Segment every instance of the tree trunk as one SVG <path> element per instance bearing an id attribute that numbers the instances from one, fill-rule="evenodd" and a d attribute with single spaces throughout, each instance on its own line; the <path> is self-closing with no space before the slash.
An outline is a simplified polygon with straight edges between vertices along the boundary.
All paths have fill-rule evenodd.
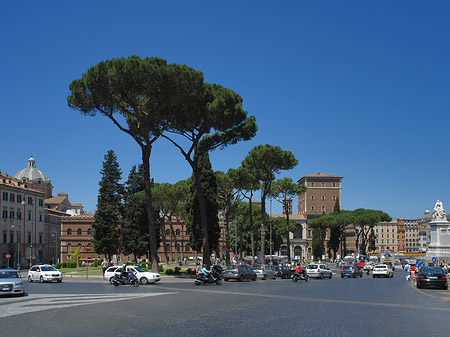
<path id="1" fill-rule="evenodd" d="M 230 265 L 230 252 L 229 233 L 229 209 L 230 208 L 226 207 L 225 212 L 225 224 L 224 222 L 225 230 L 225 240 L 226 250 L 225 259 L 226 265 Z"/>
<path id="2" fill-rule="evenodd" d="M 287 257 L 289 265 L 291 263 L 290 244 L 290 240 L 289 222 L 289 209 L 288 204 L 286 198 L 283 202 L 285 203 L 286 221 L 286 234 L 287 252 Z"/>
<path id="3" fill-rule="evenodd" d="M 152 264 L 152 272 L 159 272 L 157 248 L 157 236 L 153 205 L 152 204 L 151 184 L 150 177 L 150 163 L 151 145 L 141 147 L 142 151 L 142 155 L 144 174 L 144 178 L 146 201 L 146 208 L 148 216 L 149 227 L 150 245 L 150 257 Z"/>
<path id="4" fill-rule="evenodd" d="M 266 197 L 265 188 L 262 194 L 262 198 L 261 203 L 262 201 L 261 214 L 261 246 L 262 260 L 262 264 L 265 264 L 265 199 Z"/>
<path id="5" fill-rule="evenodd" d="M 253 193 L 251 190 L 250 195 L 249 205 L 250 219 L 250 227 L 251 245 L 252 263 L 252 268 L 255 264 L 255 258 L 254 260 L 255 254 L 254 233 L 254 228 L 252 212 L 252 199 Z"/>
<path id="6" fill-rule="evenodd" d="M 169 224 L 172 235 L 174 241 L 175 253 L 175 261 L 178 262 L 178 257 L 177 244 L 177 240 L 174 229 L 173 230 L 172 215 L 170 215 L 169 218 Z"/>
<path id="7" fill-rule="evenodd" d="M 209 236 L 207 214 L 205 197 L 201 185 L 201 180 L 200 173 L 198 169 L 197 160 L 194 159 L 193 168 L 195 181 L 195 185 L 200 208 L 201 225 L 203 234 L 203 264 L 206 264 L 209 268 L 211 264 L 211 260 L 210 255 L 211 255 L 209 243 Z"/>
<path id="8" fill-rule="evenodd" d="M 167 240 L 166 241 L 165 226 L 165 217 L 163 214 L 161 225 L 161 233 L 163 245 L 163 249 L 166 263 L 168 263 L 169 257 L 168 258 L 168 253 L 166 244 Z"/>

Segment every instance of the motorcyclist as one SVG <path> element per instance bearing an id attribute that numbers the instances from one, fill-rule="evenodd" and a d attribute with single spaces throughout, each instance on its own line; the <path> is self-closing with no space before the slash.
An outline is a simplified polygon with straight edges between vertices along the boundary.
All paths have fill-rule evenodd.
<path id="1" fill-rule="evenodd" d="M 214 277 L 213 279 L 212 274 L 210 270 L 208 269 L 206 264 L 203 264 L 203 267 L 201 271 L 204 275 L 205 281 L 209 278 L 212 280 L 214 280 Z"/>
<path id="2" fill-rule="evenodd" d="M 122 270 L 120 275 L 121 279 L 122 277 L 127 279 L 128 281 L 129 279 L 129 272 L 127 270 L 127 265 L 125 264 L 122 265 Z"/>
<path id="3" fill-rule="evenodd" d="M 296 269 L 294 275 L 296 275 L 300 278 L 301 278 L 302 270 L 300 263 L 298 263 L 296 267 Z"/>

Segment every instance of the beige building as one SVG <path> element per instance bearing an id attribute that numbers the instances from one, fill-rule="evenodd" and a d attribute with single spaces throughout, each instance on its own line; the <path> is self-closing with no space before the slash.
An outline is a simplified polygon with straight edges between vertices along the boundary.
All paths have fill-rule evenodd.
<path id="1" fill-rule="evenodd" d="M 322 173 L 318 172 L 318 173 L 306 175 L 299 180 L 298 183 L 307 187 L 307 191 L 299 194 L 298 199 L 298 210 L 299 214 L 306 215 L 308 219 L 320 216 L 325 213 L 326 214 L 332 214 L 337 198 L 339 198 L 340 207 L 342 207 L 342 177 L 326 173 Z"/>
<path id="2" fill-rule="evenodd" d="M 25 267 L 36 263 L 43 262 L 44 256 L 44 227 L 45 223 L 44 212 L 44 192 L 32 188 L 28 181 L 12 177 L 7 174 L 0 173 L 0 208 L 2 213 L 2 217 L 0 225 L 2 234 L 0 247 L 1 253 L 1 262 L 2 266 L 12 266 L 17 267 L 17 261 L 20 261 L 20 266 Z"/>
<path id="3" fill-rule="evenodd" d="M 381 252 L 387 250 L 392 250 L 398 253 L 399 249 L 399 239 L 398 224 L 397 220 L 393 220 L 395 221 L 377 223 L 374 228 L 375 233 L 376 237 L 376 242 L 377 252 Z"/>

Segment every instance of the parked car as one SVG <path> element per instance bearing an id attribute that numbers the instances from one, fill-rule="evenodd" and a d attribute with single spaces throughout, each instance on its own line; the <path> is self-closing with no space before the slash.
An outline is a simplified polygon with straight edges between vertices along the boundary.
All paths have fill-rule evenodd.
<path id="1" fill-rule="evenodd" d="M 379 264 L 375 266 L 374 267 L 372 273 L 373 274 L 373 278 L 377 278 L 381 276 L 386 277 L 393 277 L 393 272 L 392 268 L 388 265 L 384 264 Z"/>
<path id="2" fill-rule="evenodd" d="M 29 282 L 38 281 L 42 283 L 47 282 L 51 282 L 55 281 L 58 282 L 62 282 L 63 278 L 63 274 L 58 270 L 54 267 L 50 265 L 34 265 L 29 269 L 28 273 L 28 277 L 27 277 Z"/>
<path id="3" fill-rule="evenodd" d="M 24 296 L 25 292 L 23 281 L 19 274 L 18 274 L 17 270 L 9 268 L 0 269 L 0 295 L 13 295 Z"/>
<path id="4" fill-rule="evenodd" d="M 332 277 L 332 273 L 331 271 L 326 264 L 309 264 L 306 269 L 306 271 L 309 277 L 314 277 L 322 279 L 327 276 L 330 280 Z"/>
<path id="5" fill-rule="evenodd" d="M 347 277 L 351 277 L 356 278 L 357 276 L 362 277 L 363 275 L 362 269 L 357 266 L 359 265 L 346 265 L 342 267 L 341 272 L 341 278 Z"/>
<path id="6" fill-rule="evenodd" d="M 231 279 L 235 279 L 239 281 L 244 281 L 244 279 L 250 279 L 254 281 L 258 280 L 257 279 L 257 275 L 254 270 L 250 268 L 250 266 L 242 264 L 238 264 L 240 265 L 233 265 L 227 266 L 223 273 L 223 277 L 224 281 L 228 281 Z"/>
<path id="7" fill-rule="evenodd" d="M 268 265 L 255 265 L 255 266 L 253 269 L 257 276 L 257 278 L 262 278 L 260 279 L 266 280 L 267 278 L 276 279 L 276 272 L 273 267 L 274 266 Z"/>
<path id="8" fill-rule="evenodd" d="M 276 273 L 276 277 L 279 277 L 283 279 L 287 279 L 291 277 L 291 271 L 289 267 L 287 266 L 277 266 L 275 267 Z"/>
<path id="9" fill-rule="evenodd" d="M 141 284 L 149 284 L 147 283 L 153 284 L 160 281 L 162 279 L 161 278 L 160 274 L 152 272 L 147 271 L 143 269 L 138 266 L 127 266 L 127 269 L 135 274 Z M 112 283 L 115 273 L 121 273 L 122 271 L 122 267 L 112 266 L 114 267 L 109 267 L 105 272 L 104 279 Z"/>
<path id="10" fill-rule="evenodd" d="M 420 270 L 416 278 L 416 287 L 419 288 L 429 287 L 430 288 L 439 288 L 447 290 L 448 288 L 448 281 L 447 277 L 442 268 L 438 267 L 424 267 L 420 269 Z"/>

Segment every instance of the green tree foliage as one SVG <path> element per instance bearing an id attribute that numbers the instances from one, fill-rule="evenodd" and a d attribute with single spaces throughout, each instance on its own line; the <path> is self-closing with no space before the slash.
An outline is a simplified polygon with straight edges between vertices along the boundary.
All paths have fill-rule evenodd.
<path id="1" fill-rule="evenodd" d="M 143 168 L 140 164 L 139 167 L 133 166 L 129 174 L 128 179 L 125 184 L 124 195 L 124 205 L 122 213 L 123 220 L 120 232 L 121 242 L 121 249 L 124 254 L 134 254 L 135 261 L 142 256 L 147 255 L 149 247 L 148 215 L 145 205 L 146 201 L 145 194 L 145 189 Z"/>
<path id="2" fill-rule="evenodd" d="M 166 258 L 166 262 L 170 261 L 168 255 L 166 239 L 166 223 L 168 224 L 175 249 L 175 257 L 176 261 L 179 261 L 178 252 L 176 248 L 178 244 L 178 239 L 174 230 L 173 221 L 176 216 L 178 219 L 185 214 L 184 207 L 184 201 L 189 190 L 189 188 L 187 180 L 182 180 L 175 184 L 165 183 L 161 183 L 155 184 L 152 190 L 153 194 L 154 208 L 160 210 L 160 215 L 159 220 L 161 228 L 164 250 Z M 181 251 L 181 257 L 183 253 L 182 241 L 180 245 Z"/>
<path id="3" fill-rule="evenodd" d="M 249 209 L 250 240 L 251 250 L 245 250 L 250 253 L 252 257 L 251 265 L 254 266 L 255 262 L 255 257 L 256 253 L 255 248 L 255 230 L 253 212 L 252 208 L 253 204 L 253 198 L 254 192 L 260 188 L 259 181 L 256 174 L 256 170 L 254 170 L 250 167 L 245 168 L 242 166 L 233 171 L 234 180 L 236 187 L 240 192 L 242 197 L 247 200 Z M 261 213 L 259 209 L 259 214 Z"/>
<path id="4" fill-rule="evenodd" d="M 123 192 L 123 187 L 120 182 L 121 178 L 121 171 L 115 154 L 113 150 L 109 150 L 105 156 L 101 172 L 102 178 L 99 184 L 100 185 L 97 204 L 97 210 L 95 213 L 93 226 L 93 242 L 96 253 L 107 255 L 109 259 L 118 252 L 119 244 L 118 230 L 120 223 Z"/>
<path id="5" fill-rule="evenodd" d="M 275 174 L 279 173 L 282 170 L 289 170 L 296 166 L 298 162 L 290 151 L 284 151 L 278 146 L 267 145 L 260 145 L 253 148 L 241 163 L 243 167 L 254 172 L 254 176 L 261 184 L 261 200 L 262 204 L 261 211 L 261 250 L 265 252 L 265 238 L 266 230 L 265 228 L 266 220 L 265 216 L 266 212 L 266 199 L 268 194 L 271 190 L 272 183 L 275 178 Z"/>
<path id="6" fill-rule="evenodd" d="M 144 174 L 146 205 L 148 217 L 150 244 L 150 257 L 152 261 L 152 271 L 158 272 L 157 240 L 158 236 L 152 201 L 150 174 L 150 156 L 154 142 L 171 126 L 188 124 L 190 114 L 198 114 L 199 108 L 204 106 L 204 89 L 202 73 L 183 65 L 169 64 L 164 60 L 159 58 L 141 58 L 137 56 L 103 61 L 92 67 L 79 79 L 73 81 L 70 85 L 71 94 L 67 98 L 69 106 L 89 116 L 94 116 L 99 113 L 109 118 L 119 129 L 132 137 L 141 149 Z"/>
<path id="7" fill-rule="evenodd" d="M 276 197 L 278 201 L 281 198 L 286 219 L 285 233 L 287 248 L 287 255 L 288 263 L 291 263 L 290 246 L 290 241 L 289 234 L 291 230 L 289 224 L 290 223 L 289 218 L 290 209 L 289 208 L 289 201 L 300 193 L 307 190 L 306 186 L 294 183 L 292 179 L 287 177 L 282 179 L 277 180 L 273 183 L 272 190 L 272 195 Z"/>
<path id="8" fill-rule="evenodd" d="M 198 252 L 205 248 L 205 238 L 208 239 L 207 247 L 211 247 L 211 251 L 217 251 L 220 234 L 220 228 L 218 218 L 217 187 L 216 177 L 214 171 L 212 170 L 208 152 L 204 152 L 199 159 L 198 166 L 200 172 L 201 189 L 205 195 L 207 217 L 208 221 L 206 230 L 203 229 L 198 190 L 196 185 L 194 176 L 189 179 L 190 189 L 186 204 L 187 217 L 186 218 L 186 226 L 189 233 L 189 242 L 191 247 Z M 207 264 L 211 263 L 208 261 L 202 260 Z"/>
<path id="9" fill-rule="evenodd" d="M 161 135 L 179 149 L 193 170 L 193 177 L 200 209 L 200 217 L 203 236 L 203 262 L 210 266 L 210 254 L 213 248 L 209 246 L 210 240 L 208 230 L 207 205 L 208 201 L 202 188 L 199 164 L 200 158 L 203 154 L 217 148 L 223 148 L 242 140 L 249 140 L 255 135 L 257 128 L 254 116 L 247 117 L 247 113 L 242 107 L 242 98 L 232 90 L 216 84 L 203 83 L 202 92 L 193 92 L 193 96 L 198 104 L 194 110 L 190 109 L 180 110 L 175 124 L 169 130 L 174 136 Z M 177 135 L 182 135 L 181 140 L 177 140 Z"/>
<path id="10" fill-rule="evenodd" d="M 354 227 L 356 231 L 357 235 L 356 240 L 356 247 L 360 254 L 365 255 L 367 251 L 368 242 L 368 238 L 371 231 L 378 222 L 388 222 L 393 219 L 386 213 L 379 210 L 375 210 L 365 209 L 360 208 L 353 211 L 354 221 Z"/>
<path id="11" fill-rule="evenodd" d="M 318 247 L 323 246 L 323 240 L 321 244 L 320 242 L 324 236 L 321 230 L 330 229 L 334 241 L 330 242 L 331 249 L 333 250 L 335 257 L 341 243 L 341 253 L 346 255 L 345 238 L 344 231 L 352 225 L 356 232 L 356 239 L 357 249 L 362 255 L 366 254 L 369 241 L 369 235 L 377 222 L 391 221 L 391 217 L 386 213 L 378 210 L 362 209 L 358 209 L 351 211 L 344 211 L 338 210 L 333 213 L 313 219 L 308 222 L 308 226 L 317 230 L 312 233 L 316 235 L 316 239 L 313 238 L 313 243 Z M 317 248 L 319 252 L 321 250 Z M 335 205 L 335 210 L 337 209 Z"/>
<path id="12" fill-rule="evenodd" d="M 225 233 L 226 257 L 225 259 L 228 266 L 230 263 L 229 230 L 230 214 L 234 205 L 238 200 L 239 191 L 237 188 L 236 180 L 237 178 L 236 170 L 230 168 L 226 174 L 220 171 L 216 171 L 217 188 L 219 204 L 220 209 L 223 211 Z M 242 259 L 243 248 L 240 246 L 240 258 Z"/>

